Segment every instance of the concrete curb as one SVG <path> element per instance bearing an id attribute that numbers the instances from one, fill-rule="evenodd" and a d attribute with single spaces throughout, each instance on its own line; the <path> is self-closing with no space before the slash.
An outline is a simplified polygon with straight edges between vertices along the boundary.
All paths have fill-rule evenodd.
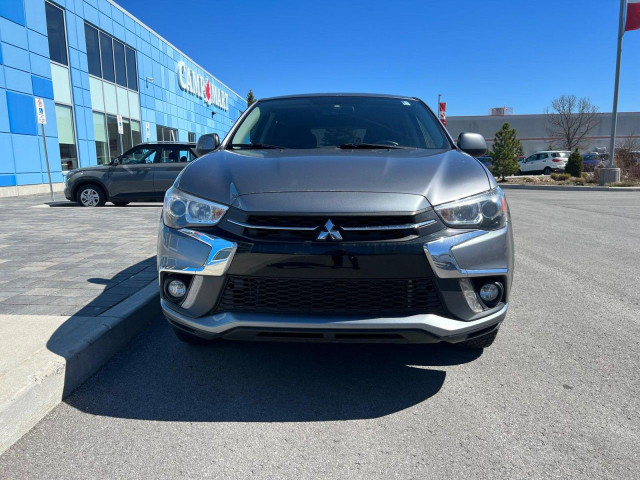
<path id="1" fill-rule="evenodd" d="M 559 191 L 602 191 L 625 192 L 640 192 L 640 187 L 619 187 L 597 186 L 589 187 L 591 186 L 573 186 L 561 185 L 557 186 L 553 185 L 537 185 L 515 184 L 505 184 L 497 183 L 503 190 L 508 189 L 536 190 Z"/>
<path id="2" fill-rule="evenodd" d="M 97 317 L 69 317 L 44 347 L 1 377 L 2 387 L 0 394 L 0 455 L 33 427 L 62 400 L 98 370 L 148 324 L 150 320 L 160 314 L 159 293 L 157 280 L 153 280 L 139 291 Z"/>

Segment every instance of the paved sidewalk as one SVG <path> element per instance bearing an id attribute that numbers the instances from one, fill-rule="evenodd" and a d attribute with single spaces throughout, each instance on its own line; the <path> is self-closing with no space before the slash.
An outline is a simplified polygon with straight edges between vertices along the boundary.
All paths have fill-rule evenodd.
<path id="1" fill-rule="evenodd" d="M 155 260 L 155 238 L 161 204 L 132 204 L 126 207 L 116 207 L 109 204 L 103 208 L 89 209 L 77 206 L 69 202 L 59 202 L 52 206 L 47 205 L 48 195 L 0 199 L 0 314 L 37 315 L 98 315 L 140 289 L 156 277 Z"/>
<path id="2" fill-rule="evenodd" d="M 0 199 L 0 334 L 3 340 L 0 350 L 0 453 L 30 428 L 63 398 L 93 373 L 143 326 L 146 316 L 156 314 L 157 274 L 155 264 L 155 242 L 161 204 L 132 204 L 126 207 L 116 207 L 110 204 L 102 208 L 87 209 L 63 200 L 49 205 L 49 195 Z"/>

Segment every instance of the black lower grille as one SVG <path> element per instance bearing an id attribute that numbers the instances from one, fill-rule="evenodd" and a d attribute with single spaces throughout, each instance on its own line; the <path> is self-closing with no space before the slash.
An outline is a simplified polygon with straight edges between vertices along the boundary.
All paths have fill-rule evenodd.
<path id="1" fill-rule="evenodd" d="M 353 315 L 374 313 L 398 316 L 421 313 L 442 313 L 442 306 L 433 281 L 429 278 L 407 279 L 307 279 L 229 276 L 217 306 L 216 311 L 232 311 L 264 313 L 300 313 L 322 315 L 349 314 Z"/>

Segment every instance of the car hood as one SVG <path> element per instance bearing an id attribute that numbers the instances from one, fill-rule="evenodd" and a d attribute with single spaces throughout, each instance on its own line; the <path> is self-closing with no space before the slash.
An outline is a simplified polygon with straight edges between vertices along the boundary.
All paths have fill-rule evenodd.
<path id="1" fill-rule="evenodd" d="M 87 173 L 97 171 L 102 171 L 109 167 L 108 165 L 98 165 L 96 166 L 84 167 L 71 170 L 67 172 L 67 175 L 74 175 L 78 173 Z"/>
<path id="2" fill-rule="evenodd" d="M 335 210 L 336 204 L 350 202 L 339 210 L 361 211 L 372 207 L 379 211 L 412 211 L 433 205 L 437 205 L 485 191 L 493 186 L 485 167 L 474 158 L 455 150 L 340 150 L 319 149 L 315 150 L 270 150 L 216 151 L 197 159 L 184 170 L 179 181 L 179 189 L 203 198 L 249 210 L 271 210 L 265 206 L 274 203 L 276 209 L 288 207 L 295 210 L 308 207 L 303 205 L 310 202 L 316 205 L 325 201 L 326 211 Z M 391 201 L 385 208 L 385 197 Z M 375 199 L 375 208 L 371 202 Z"/>

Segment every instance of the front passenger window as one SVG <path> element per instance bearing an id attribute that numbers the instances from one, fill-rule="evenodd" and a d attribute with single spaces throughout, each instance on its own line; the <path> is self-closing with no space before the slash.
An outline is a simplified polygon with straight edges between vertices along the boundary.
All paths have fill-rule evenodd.
<path id="1" fill-rule="evenodd" d="M 146 164 L 153 163 L 155 159 L 156 155 L 156 150 L 151 148 L 145 147 L 140 147 L 123 155 L 121 158 L 120 163 L 124 165 Z"/>

